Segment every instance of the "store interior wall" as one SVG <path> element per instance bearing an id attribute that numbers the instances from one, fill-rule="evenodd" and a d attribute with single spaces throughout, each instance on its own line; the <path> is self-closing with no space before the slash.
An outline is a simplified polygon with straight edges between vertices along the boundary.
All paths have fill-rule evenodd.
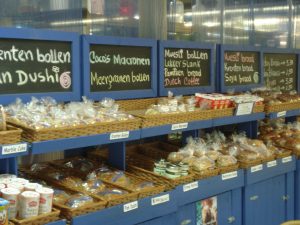
<path id="1" fill-rule="evenodd" d="M 230 44 L 237 44 L 286 48 L 300 48 L 300 0 L 174 0 L 21 0 L 1 0 L 0 15 L 0 26 L 11 27 L 24 27 L 49 29 L 78 32 L 78 33 L 110 36 L 133 37 L 142 37 L 160 39 L 185 40 L 204 42 Z"/>

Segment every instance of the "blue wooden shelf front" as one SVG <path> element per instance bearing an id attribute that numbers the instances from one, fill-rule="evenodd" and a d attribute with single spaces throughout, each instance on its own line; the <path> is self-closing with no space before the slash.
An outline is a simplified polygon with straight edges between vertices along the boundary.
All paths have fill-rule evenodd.
<path id="1" fill-rule="evenodd" d="M 60 221 L 50 222 L 52 223 L 48 223 L 45 225 L 66 225 L 66 223 L 67 225 L 66 220 L 58 220 Z"/>
<path id="2" fill-rule="evenodd" d="M 218 118 L 213 120 L 213 127 L 227 125 L 241 123 L 247 122 L 260 120 L 265 118 L 265 113 L 252 113 L 254 114 L 238 116 L 233 116 Z"/>
<path id="3" fill-rule="evenodd" d="M 124 205 L 128 205 L 126 204 L 118 205 L 113 207 L 89 214 L 83 215 L 73 218 L 72 225 L 93 224 L 118 225 L 131 225 L 136 224 L 152 219 L 166 215 L 176 212 L 177 208 L 176 197 L 176 191 L 169 191 L 156 196 L 145 198 L 137 201 L 137 208 L 126 212 L 124 212 Z M 154 202 L 158 203 L 160 199 L 162 200 L 167 200 L 168 197 L 169 201 L 163 202 L 159 204 L 153 205 Z"/>
<path id="4" fill-rule="evenodd" d="M 273 112 L 268 114 L 267 117 L 271 119 L 275 119 L 285 117 L 289 117 L 296 116 L 300 115 L 300 109 L 295 109 L 297 110 L 293 110 L 278 112 Z"/>
<path id="5" fill-rule="evenodd" d="M 294 156 L 290 156 L 282 159 L 278 159 L 273 161 L 249 168 L 249 169 L 245 170 L 245 185 L 249 185 L 252 184 L 269 179 L 270 178 L 284 174 L 296 170 L 296 161 Z"/>
<path id="6" fill-rule="evenodd" d="M 77 137 L 61 139 L 45 141 L 37 142 L 33 142 L 31 145 L 31 154 L 39 154 L 52 152 L 56 151 L 60 151 L 72 149 L 77 148 L 93 146 L 98 145 L 115 143 L 120 142 L 125 142 L 140 139 L 140 130 L 132 130 L 134 131 L 129 131 L 129 137 L 127 138 L 111 140 L 110 136 L 115 132 L 95 135 Z M 119 133 L 118 131 L 114 133 Z"/>
<path id="7" fill-rule="evenodd" d="M 188 122 L 186 126 L 185 127 L 187 128 L 172 130 L 172 126 L 177 124 L 171 124 L 160 126 L 155 127 L 143 128 L 141 131 L 141 138 L 151 137 L 156 136 L 162 135 L 169 134 L 173 132 L 181 131 L 183 131 L 181 132 L 194 130 L 208 128 L 212 126 L 212 120 L 203 120 L 201 121 L 196 121 Z M 180 123 L 183 124 L 185 123 Z"/>
<path id="8" fill-rule="evenodd" d="M 177 194 L 178 205 L 181 206 L 201 200 L 213 196 L 217 195 L 221 193 L 236 189 L 244 186 L 244 170 L 239 170 L 229 174 L 221 175 L 216 176 L 201 180 L 185 185 L 181 185 L 176 188 Z M 194 184 L 198 182 L 198 187 Z M 230 175 L 227 178 L 226 175 Z"/>
<path id="9" fill-rule="evenodd" d="M 300 160 L 297 160 L 296 165 L 297 169 L 295 175 L 295 190 L 298 190 L 296 191 L 295 192 L 295 219 L 300 219 L 300 195 L 299 191 L 300 185 Z"/>
<path id="10" fill-rule="evenodd" d="M 28 144 L 24 142 L 21 143 L 5 145 L 0 145 L 0 159 L 5 159 L 10 158 L 27 155 L 28 153 Z"/>

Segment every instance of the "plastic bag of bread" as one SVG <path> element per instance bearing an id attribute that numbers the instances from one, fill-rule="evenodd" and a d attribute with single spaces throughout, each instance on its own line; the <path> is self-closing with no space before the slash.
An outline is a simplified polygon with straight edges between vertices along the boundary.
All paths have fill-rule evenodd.
<path id="1" fill-rule="evenodd" d="M 197 157 L 193 156 L 189 157 L 184 158 L 181 162 L 184 163 L 187 163 L 190 167 L 194 164 L 192 163 L 197 159 L 199 159 Z"/>
<path id="2" fill-rule="evenodd" d="M 181 162 L 185 157 L 183 156 L 185 155 L 180 152 L 172 152 L 168 155 L 167 160 L 168 161 L 172 163 L 176 163 L 174 164 Z"/>
<path id="3" fill-rule="evenodd" d="M 87 195 L 81 194 L 76 194 L 74 195 L 73 195 L 68 199 L 67 200 L 65 203 L 65 205 L 71 208 L 75 208 L 82 207 L 82 206 L 90 204 L 94 202 L 93 198 Z"/>
<path id="4" fill-rule="evenodd" d="M 198 157 L 202 157 L 202 156 L 206 155 L 207 149 L 208 151 L 206 143 L 204 139 L 197 139 L 197 141 L 194 148 L 195 148 L 194 152 L 194 156 Z"/>
<path id="5" fill-rule="evenodd" d="M 71 195 L 64 191 L 59 189 L 54 189 L 53 201 L 54 203 L 63 204 L 71 197 Z"/>
<path id="6" fill-rule="evenodd" d="M 90 180 L 86 181 L 81 184 L 82 190 L 86 191 L 90 193 L 95 193 L 101 191 L 103 191 L 106 187 L 104 183 L 100 180 L 96 179 L 98 180 Z"/>
<path id="7" fill-rule="evenodd" d="M 193 161 L 192 168 L 196 171 L 200 172 L 210 169 L 214 169 L 215 167 L 215 162 L 206 156 L 201 156 L 203 157 L 198 158 Z"/>
<path id="8" fill-rule="evenodd" d="M 98 196 L 102 197 L 107 200 L 109 200 L 114 197 L 117 196 L 127 194 L 129 193 L 127 191 L 116 188 L 106 188 L 106 189 L 102 191 L 97 193 Z"/>
<path id="9" fill-rule="evenodd" d="M 0 105 L 0 131 L 2 131 L 6 130 L 6 115 L 4 109 L 2 105 Z"/>
<path id="10" fill-rule="evenodd" d="M 66 168 L 70 168 L 74 169 L 79 170 L 82 172 L 87 172 L 92 170 L 96 165 L 91 161 L 85 158 L 75 158 L 70 160 L 66 162 L 65 162 L 63 166 Z"/>
<path id="11" fill-rule="evenodd" d="M 219 143 L 215 142 L 217 143 L 212 143 L 212 144 L 208 146 L 208 150 L 206 152 L 206 156 L 207 156 L 211 159 L 215 161 L 216 161 L 221 154 L 219 151 L 220 149 L 221 151 L 221 145 L 220 147 Z"/>
<path id="12" fill-rule="evenodd" d="M 218 165 L 216 166 L 222 166 L 220 167 L 235 165 L 237 163 L 237 159 L 234 156 L 230 155 L 220 155 L 217 160 L 216 164 Z"/>

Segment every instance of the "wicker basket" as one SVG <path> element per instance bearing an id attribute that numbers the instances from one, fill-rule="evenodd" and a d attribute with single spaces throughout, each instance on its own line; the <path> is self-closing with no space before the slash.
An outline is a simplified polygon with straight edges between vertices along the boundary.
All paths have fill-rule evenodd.
<path id="1" fill-rule="evenodd" d="M 219 169 L 217 168 L 213 168 L 215 169 L 210 169 L 199 172 L 200 171 L 193 170 L 194 178 L 197 180 L 205 179 L 210 177 L 217 176 L 219 173 Z"/>
<path id="2" fill-rule="evenodd" d="M 275 160 L 276 156 L 272 156 L 274 155 L 267 157 L 261 159 L 261 162 L 264 163 L 265 163 Z"/>
<path id="3" fill-rule="evenodd" d="M 83 136 L 100 134 L 104 133 L 121 131 L 128 130 L 135 130 L 140 128 L 141 120 L 138 118 L 131 119 L 123 121 L 103 122 L 99 122 L 94 124 L 88 125 L 67 126 L 65 127 L 54 128 L 34 129 L 26 125 L 16 121 L 8 117 L 8 123 L 9 123 L 23 130 L 22 137 L 25 141 L 34 142 L 50 140 L 66 138 Z"/>
<path id="4" fill-rule="evenodd" d="M 7 128 L 8 129 L 4 131 L 0 131 L 0 136 L 1 136 L 0 140 L 0 144 L 3 145 L 8 144 L 12 144 L 19 143 L 21 140 L 21 136 L 22 130 L 18 128 L 8 125 Z"/>
<path id="5" fill-rule="evenodd" d="M 14 219 L 10 220 L 15 224 L 22 225 L 42 225 L 59 220 L 59 217 L 60 211 L 54 208 L 53 208 L 52 212 L 43 214 L 33 217 L 26 219 Z"/>
<path id="6" fill-rule="evenodd" d="M 286 111 L 290 110 L 299 109 L 300 107 L 300 101 L 298 102 L 291 102 L 279 103 L 270 105 L 266 105 L 265 108 L 266 113 L 277 112 Z"/>
<path id="7" fill-rule="evenodd" d="M 260 159 L 254 159 L 256 160 L 243 161 L 239 161 L 240 168 L 246 169 L 260 164 L 262 163 L 262 160 Z"/>
<path id="8" fill-rule="evenodd" d="M 164 185 L 166 190 L 171 190 L 175 188 L 176 186 L 189 183 L 193 181 L 194 181 L 194 174 L 188 174 L 190 175 L 179 177 L 181 178 L 172 179 L 162 176 L 158 175 L 147 169 L 133 165 L 128 165 L 128 171 L 136 176 L 141 178 L 150 180 L 153 182 L 158 183 Z"/>
<path id="9" fill-rule="evenodd" d="M 54 202 L 53 205 L 60 210 L 61 215 L 69 220 L 70 220 L 75 217 L 80 215 L 87 214 L 93 212 L 98 211 L 105 208 L 107 204 L 107 202 L 102 199 L 97 198 L 93 197 L 94 202 L 76 208 L 72 208 L 67 206 L 66 205 Z M 68 193 L 72 193 L 72 194 L 76 193 L 80 193 L 81 192 L 70 191 L 72 190 L 67 190 Z"/>
<path id="10" fill-rule="evenodd" d="M 118 102 L 120 109 L 127 111 L 129 113 L 142 119 L 142 127 L 146 128 L 148 127 L 159 126 L 163 125 L 181 123 L 195 121 L 212 119 L 213 118 L 228 116 L 233 116 L 233 108 L 226 109 L 208 110 L 201 110 L 196 108 L 194 112 L 182 112 L 170 113 L 154 115 L 144 115 L 148 107 L 158 102 L 160 98 L 152 98 L 150 99 L 125 100 L 119 101 Z"/>
<path id="11" fill-rule="evenodd" d="M 253 113 L 257 113 L 264 112 L 265 106 L 266 105 L 261 104 L 259 105 L 254 105 L 253 109 Z"/>
<path id="12" fill-rule="evenodd" d="M 222 174 L 231 172 L 235 171 L 239 169 L 239 165 L 238 163 L 233 165 L 227 166 L 221 166 L 217 167 L 219 168 L 219 174 Z"/>

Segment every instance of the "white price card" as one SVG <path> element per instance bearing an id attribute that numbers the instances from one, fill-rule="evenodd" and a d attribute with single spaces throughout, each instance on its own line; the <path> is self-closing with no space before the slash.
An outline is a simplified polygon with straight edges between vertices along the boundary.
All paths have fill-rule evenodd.
<path id="1" fill-rule="evenodd" d="M 236 110 L 236 116 L 245 115 L 251 114 L 253 110 L 254 102 L 249 102 L 245 103 L 239 103 Z"/>
<path id="2" fill-rule="evenodd" d="M 152 206 L 164 203 L 169 201 L 170 199 L 170 198 L 169 194 L 167 194 L 157 197 L 155 197 L 151 199 L 151 204 Z"/>
<path id="3" fill-rule="evenodd" d="M 292 156 L 287 156 L 289 157 L 282 158 L 282 163 L 287 163 L 292 161 Z"/>
<path id="4" fill-rule="evenodd" d="M 181 123 L 179 124 L 173 124 L 171 128 L 172 132 L 173 130 L 177 130 L 186 129 L 188 127 L 188 123 Z"/>
<path id="5" fill-rule="evenodd" d="M 257 172 L 262 170 L 263 169 L 263 165 L 261 164 L 256 166 L 251 167 L 251 173 Z"/>
<path id="6" fill-rule="evenodd" d="M 232 171 L 234 172 L 230 172 L 228 173 L 222 174 L 222 180 L 225 180 L 232 179 L 238 176 L 238 175 L 237 171 Z"/>
<path id="7" fill-rule="evenodd" d="M 286 116 L 287 111 L 286 113 L 286 111 L 282 111 L 277 113 L 277 117 L 282 117 Z"/>
<path id="8" fill-rule="evenodd" d="M 110 140 L 124 139 L 129 138 L 129 131 L 122 131 L 124 132 L 119 132 L 111 133 L 110 136 Z"/>
<path id="9" fill-rule="evenodd" d="M 123 205 L 123 211 L 126 212 L 134 210 L 138 208 L 138 201 L 133 201 L 135 202 L 131 202 Z"/>
<path id="10" fill-rule="evenodd" d="M 21 143 L 23 144 L 7 145 L 2 147 L 2 155 L 16 154 L 17 153 L 26 152 L 27 150 L 27 143 Z"/>
<path id="11" fill-rule="evenodd" d="M 267 162 L 267 167 L 269 168 L 277 166 L 277 161 L 276 160 L 272 160 L 274 161 Z"/>
<path id="12" fill-rule="evenodd" d="M 193 190 L 193 189 L 197 189 L 199 187 L 198 182 L 197 180 L 196 182 L 194 182 L 187 184 L 183 185 L 183 192 L 187 192 Z"/>

